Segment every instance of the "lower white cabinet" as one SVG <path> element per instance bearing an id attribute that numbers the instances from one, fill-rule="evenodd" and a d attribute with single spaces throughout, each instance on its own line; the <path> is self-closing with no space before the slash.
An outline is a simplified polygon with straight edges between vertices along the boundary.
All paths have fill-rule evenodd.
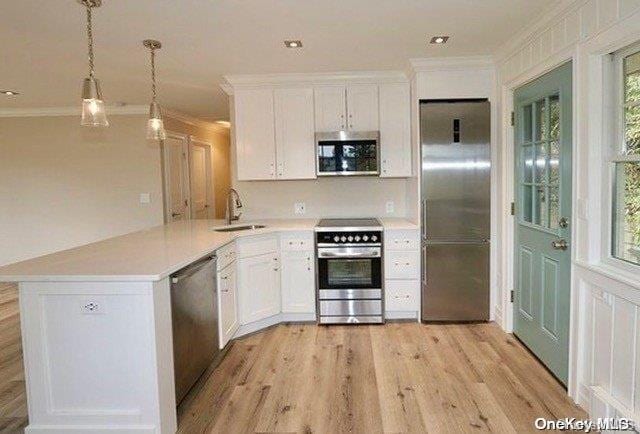
<path id="1" fill-rule="evenodd" d="M 219 338 L 219 346 L 221 350 L 234 335 L 239 326 L 238 315 L 238 300 L 236 263 L 233 262 L 218 272 L 218 286 Z"/>
<path id="2" fill-rule="evenodd" d="M 281 310 L 280 287 L 280 262 L 277 253 L 269 253 L 251 257 L 243 258 L 238 261 L 238 269 L 239 315 L 240 325 L 244 325 L 278 314 Z"/>
<path id="3" fill-rule="evenodd" d="M 282 261 L 281 277 L 282 309 L 283 313 L 315 313 L 315 269 L 314 252 L 311 250 L 283 250 L 281 255 Z"/>
<path id="4" fill-rule="evenodd" d="M 385 285 L 385 310 L 388 312 L 417 312 L 420 308 L 419 304 L 420 302 L 419 298 L 420 280 L 386 280 Z"/>

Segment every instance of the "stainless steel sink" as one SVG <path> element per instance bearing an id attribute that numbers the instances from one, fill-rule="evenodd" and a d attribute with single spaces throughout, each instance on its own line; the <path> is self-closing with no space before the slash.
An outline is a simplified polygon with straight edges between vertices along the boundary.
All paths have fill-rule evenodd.
<path id="1" fill-rule="evenodd" d="M 214 228 L 214 231 L 219 232 L 232 232 L 239 231 L 252 230 L 261 229 L 267 227 L 264 225 L 242 225 L 238 226 L 234 226 L 218 228 Z"/>

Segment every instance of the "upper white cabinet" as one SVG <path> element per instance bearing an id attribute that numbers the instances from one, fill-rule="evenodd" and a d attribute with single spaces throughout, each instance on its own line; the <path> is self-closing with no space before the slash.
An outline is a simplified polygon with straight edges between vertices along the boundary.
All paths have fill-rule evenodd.
<path id="1" fill-rule="evenodd" d="M 275 117 L 276 158 L 276 174 L 278 179 L 307 179 L 316 177 L 315 164 L 314 108 L 314 94 L 311 88 L 274 89 Z"/>
<path id="2" fill-rule="evenodd" d="M 345 86 L 326 85 L 324 86 L 318 86 L 314 88 L 315 114 L 315 132 L 330 132 L 344 130 L 346 129 L 346 93 Z"/>
<path id="3" fill-rule="evenodd" d="M 276 178 L 276 152 L 274 122 L 274 97 L 272 89 L 258 88 L 254 89 L 237 89 L 234 95 L 235 117 L 235 133 L 237 168 L 237 175 L 239 180 L 267 180 Z"/>
<path id="4" fill-rule="evenodd" d="M 381 177 L 407 177 L 412 175 L 411 153 L 411 130 L 410 89 L 408 84 L 402 83 L 393 83 L 391 84 L 380 84 L 379 89 L 379 121 L 381 156 Z"/>
<path id="5" fill-rule="evenodd" d="M 350 85 L 346 87 L 347 103 L 347 128 L 352 131 L 377 131 L 379 128 L 378 103 L 378 85 L 374 84 L 359 84 L 357 85 Z"/>

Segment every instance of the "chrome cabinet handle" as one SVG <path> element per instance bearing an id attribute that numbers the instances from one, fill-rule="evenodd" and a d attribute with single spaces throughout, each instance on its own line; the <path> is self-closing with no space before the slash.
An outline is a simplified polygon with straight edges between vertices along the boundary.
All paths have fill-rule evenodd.
<path id="1" fill-rule="evenodd" d="M 170 215 L 175 218 L 175 217 L 183 215 L 181 214 L 183 213 L 178 213 L 174 212 Z"/>
<path id="2" fill-rule="evenodd" d="M 555 240 L 551 242 L 552 247 L 556 250 L 563 250 L 561 251 L 567 250 L 568 246 L 568 245 L 567 241 L 563 239 L 558 239 L 560 240 Z"/>

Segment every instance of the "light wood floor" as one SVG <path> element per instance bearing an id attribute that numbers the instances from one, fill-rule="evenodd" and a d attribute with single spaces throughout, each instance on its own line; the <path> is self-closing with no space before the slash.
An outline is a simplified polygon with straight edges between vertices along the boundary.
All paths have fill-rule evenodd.
<path id="1" fill-rule="evenodd" d="M 27 423 L 26 393 L 25 388 L 20 329 L 17 286 L 0 282 L 0 432 L 7 433 L 22 432 Z"/>
<path id="2" fill-rule="evenodd" d="M 413 323 L 391 323 L 384 326 L 348 326 L 282 325 L 237 341 L 217 369 L 198 385 L 198 390 L 188 396 L 179 409 L 179 433 L 251 433 L 255 432 L 306 433 L 435 433 L 475 432 L 517 433 L 534 432 L 533 421 L 538 417 L 557 419 L 567 417 L 586 418 L 586 414 L 569 400 L 564 389 L 517 340 L 501 331 L 496 324 L 424 325 Z"/>

